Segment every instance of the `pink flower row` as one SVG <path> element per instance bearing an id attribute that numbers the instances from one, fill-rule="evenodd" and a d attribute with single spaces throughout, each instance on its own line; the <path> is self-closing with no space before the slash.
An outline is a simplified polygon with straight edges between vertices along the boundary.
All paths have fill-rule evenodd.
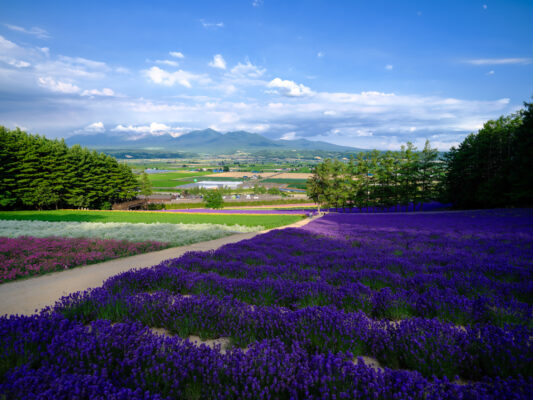
<path id="1" fill-rule="evenodd" d="M 0 237 L 0 283 L 2 283 L 24 277 L 73 268 L 80 265 L 84 265 L 121 257 L 163 249 L 168 244 L 157 242 L 148 242 L 135 243 L 122 240 L 75 238 L 61 238 L 57 237 L 41 238 L 28 237 L 10 238 Z"/>

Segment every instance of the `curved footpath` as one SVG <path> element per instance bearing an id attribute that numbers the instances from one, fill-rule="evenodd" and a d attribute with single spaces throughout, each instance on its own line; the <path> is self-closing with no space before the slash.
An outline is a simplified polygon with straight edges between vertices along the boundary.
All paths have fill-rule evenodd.
<path id="1" fill-rule="evenodd" d="M 257 235 L 271 231 L 267 230 L 259 232 L 245 233 L 232 235 L 209 241 L 183 246 L 111 260 L 105 262 L 78 267 L 69 270 L 56 272 L 23 280 L 0 284 L 0 316 L 7 314 L 17 314 L 30 315 L 47 306 L 51 306 L 61 297 L 77 291 L 82 291 L 87 289 L 101 286 L 105 280 L 114 275 L 135 268 L 145 268 L 158 264 L 164 260 L 178 257 L 189 251 L 206 251 L 216 249 L 226 244 L 252 238 Z M 289 227 L 301 227 L 317 217 L 300 220 L 293 224 L 273 229 L 283 229 Z"/>

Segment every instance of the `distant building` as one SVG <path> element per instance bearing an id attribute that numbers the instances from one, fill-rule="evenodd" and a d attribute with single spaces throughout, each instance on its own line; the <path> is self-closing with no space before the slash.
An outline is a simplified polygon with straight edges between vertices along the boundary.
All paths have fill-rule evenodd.
<path id="1" fill-rule="evenodd" d="M 241 181 L 200 181 L 202 182 L 197 182 L 185 185 L 178 186 L 181 189 L 189 189 L 196 188 L 213 189 L 226 188 L 235 189 L 244 182 Z"/>

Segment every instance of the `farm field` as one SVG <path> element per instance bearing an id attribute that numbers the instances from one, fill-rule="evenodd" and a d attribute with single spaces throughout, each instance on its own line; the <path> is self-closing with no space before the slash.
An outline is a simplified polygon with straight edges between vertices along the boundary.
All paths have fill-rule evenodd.
<path id="1" fill-rule="evenodd" d="M 20 211 L 0 212 L 0 220 L 27 220 L 50 221 L 102 222 L 107 223 L 111 222 L 144 223 L 148 224 L 152 223 L 213 224 L 251 226 L 261 226 L 268 229 L 290 224 L 300 220 L 303 216 L 281 215 L 213 215 L 197 214 L 163 213 L 155 211 L 93 211 L 71 210 L 50 210 L 46 211 Z"/>
<path id="2" fill-rule="evenodd" d="M 98 222 L 66 222 L 0 220 L 0 237 L 9 237 L 13 238 L 25 236 L 42 237 L 90 238 L 124 240 L 132 242 L 138 242 L 151 241 L 164 243 L 168 246 L 180 246 L 215 239 L 236 233 L 254 232 L 263 230 L 263 226 L 249 226 L 213 224 L 151 223 L 130 223 L 110 222 L 106 223 Z"/>
<path id="3" fill-rule="evenodd" d="M 56 271 L 69 269 L 77 266 L 91 264 L 117 258 L 164 249 L 170 245 L 163 243 L 145 241 L 134 243 L 123 240 L 107 240 L 82 238 L 78 239 L 56 237 L 40 238 L 26 236 L 15 238 L 0 237 L 0 283 Z"/>
<path id="4" fill-rule="evenodd" d="M 80 396 L 156 399 L 167 398 L 204 399 L 328 398 L 431 399 L 528 399 L 533 391 L 533 268 L 533 210 L 517 209 L 426 214 L 382 214 L 366 215 L 330 214 L 298 229 L 277 230 L 206 253 L 194 252 L 147 269 L 129 271 L 109 279 L 102 287 L 64 297 L 57 305 L 31 317 L 12 316 L 0 318 L 0 394 L 20 399 L 44 393 L 52 398 L 74 393 Z"/>
<path id="5" fill-rule="evenodd" d="M 180 182 L 181 179 L 192 182 L 194 178 L 200 178 L 205 175 L 209 175 L 211 172 L 166 172 L 164 173 L 154 173 L 148 174 L 148 178 L 154 187 L 174 187 L 181 184 L 184 184 L 184 182 Z"/>

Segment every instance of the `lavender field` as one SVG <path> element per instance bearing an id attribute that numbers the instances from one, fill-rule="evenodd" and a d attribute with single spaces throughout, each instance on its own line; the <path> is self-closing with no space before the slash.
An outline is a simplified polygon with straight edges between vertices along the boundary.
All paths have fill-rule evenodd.
<path id="1" fill-rule="evenodd" d="M 329 214 L 299 229 L 277 230 L 206 253 L 189 253 L 151 268 L 127 272 L 109 279 L 102 287 L 63 298 L 55 306 L 31 317 L 7 316 L 0 319 L 0 397 L 12 398 L 217 399 L 530 399 L 533 392 L 533 210 L 519 209 L 419 214 Z M 216 345 L 194 343 L 194 336 L 206 341 L 216 339 Z"/>
<path id="2" fill-rule="evenodd" d="M 147 241 L 131 242 L 124 240 L 101 239 L 91 238 L 75 238 L 47 237 L 41 238 L 26 236 L 11 238 L 0 236 L 0 283 L 6 282 L 22 278 L 40 275 L 45 273 L 69 269 L 77 266 L 91 264 L 111 259 L 164 249 L 169 244 L 153 241 Z M 0 221 L 0 232 L 2 227 L 4 221 Z"/>

